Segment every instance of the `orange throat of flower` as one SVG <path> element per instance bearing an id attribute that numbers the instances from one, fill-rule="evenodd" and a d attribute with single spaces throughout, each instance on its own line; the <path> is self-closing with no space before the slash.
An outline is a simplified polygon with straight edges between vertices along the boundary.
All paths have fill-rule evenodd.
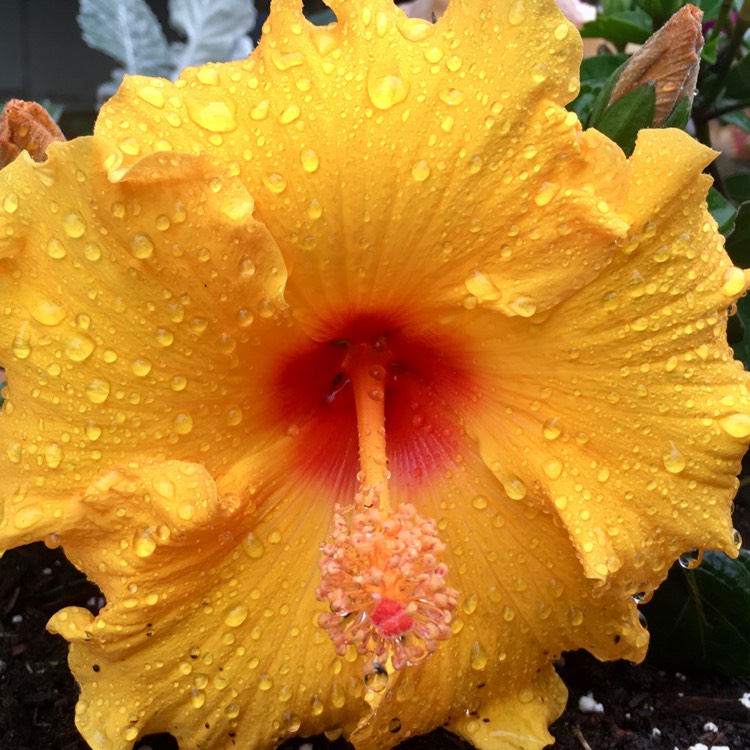
<path id="1" fill-rule="evenodd" d="M 396 670 L 425 661 L 451 633 L 450 624 L 458 593 L 446 585 L 447 566 L 440 561 L 446 545 L 438 538 L 435 520 L 421 518 L 412 504 L 392 502 L 389 493 L 389 473 L 386 449 L 385 406 L 389 353 L 383 338 L 374 343 L 351 343 L 343 368 L 352 385 L 356 410 L 360 461 L 359 488 L 350 507 L 337 506 L 330 540 L 322 545 L 320 564 L 322 579 L 316 593 L 319 600 L 328 602 L 331 611 L 320 616 L 319 623 L 329 634 L 339 655 L 352 644 L 360 654 L 371 658 L 375 668 L 390 661 Z"/>

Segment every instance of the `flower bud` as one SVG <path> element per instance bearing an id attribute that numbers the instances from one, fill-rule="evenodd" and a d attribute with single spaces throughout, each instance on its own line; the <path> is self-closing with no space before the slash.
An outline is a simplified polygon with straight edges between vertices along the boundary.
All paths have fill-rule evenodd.
<path id="1" fill-rule="evenodd" d="M 54 141 L 64 141 L 65 139 L 60 129 L 47 111 L 37 103 L 14 99 L 7 103 L 0 117 L 0 169 L 15 160 L 22 150 L 27 150 L 34 161 L 45 161 L 47 146 Z"/>
<path id="2" fill-rule="evenodd" d="M 701 22 L 704 12 L 692 5 L 685 5 L 637 51 L 626 64 L 612 90 L 608 102 L 610 106 L 643 84 L 653 84 L 655 91 L 655 105 L 652 123 L 653 128 L 669 125 L 670 116 L 678 110 L 685 110 L 689 114 L 695 92 L 703 40 Z"/>

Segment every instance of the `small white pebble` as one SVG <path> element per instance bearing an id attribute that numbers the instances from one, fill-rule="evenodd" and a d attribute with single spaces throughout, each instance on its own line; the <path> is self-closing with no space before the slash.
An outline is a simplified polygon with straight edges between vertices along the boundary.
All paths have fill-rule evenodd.
<path id="1" fill-rule="evenodd" d="M 597 702 L 593 697 L 593 695 L 590 691 L 586 696 L 580 696 L 578 703 L 578 708 L 581 712 L 588 713 L 604 713 L 604 708 L 602 704 Z"/>
<path id="2" fill-rule="evenodd" d="M 750 709 L 750 693 L 745 693 L 739 700 L 743 706 L 744 706 L 749 709 Z"/>
<path id="3" fill-rule="evenodd" d="M 689 747 L 688 750 L 708 750 L 708 748 L 705 744 L 701 743 L 696 744 Z"/>
<path id="4" fill-rule="evenodd" d="M 684 674 L 677 672 L 675 675 L 677 678 L 683 681 L 686 681 L 687 679 L 687 678 Z"/>
<path id="5" fill-rule="evenodd" d="M 708 722 L 703 725 L 703 730 L 706 732 L 710 732 L 714 733 L 718 731 L 718 727 L 715 723 L 711 722 Z"/>
<path id="6" fill-rule="evenodd" d="M 16 625 L 22 623 L 23 621 L 23 616 L 21 615 L 14 615 L 11 620 L 12 624 Z"/>
<path id="7" fill-rule="evenodd" d="M 43 575 L 51 575 L 52 571 L 53 570 L 49 567 L 45 567 L 41 571 Z"/>
<path id="8" fill-rule="evenodd" d="M 303 744 L 299 746 L 298 750 L 313 750 L 313 746 L 312 743 L 303 743 Z"/>
<path id="9" fill-rule="evenodd" d="M 661 731 L 658 727 L 653 727 L 651 733 L 653 737 L 660 737 L 661 735 Z"/>

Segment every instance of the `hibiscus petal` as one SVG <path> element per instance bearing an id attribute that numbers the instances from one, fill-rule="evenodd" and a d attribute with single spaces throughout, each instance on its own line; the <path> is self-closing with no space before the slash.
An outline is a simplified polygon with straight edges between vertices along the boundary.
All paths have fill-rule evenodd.
<path id="1" fill-rule="evenodd" d="M 236 735 L 246 749 L 272 747 L 291 733 L 315 734 L 350 728 L 366 709 L 362 665 L 336 656 L 328 636 L 315 625 L 321 606 L 313 597 L 317 574 L 318 540 L 325 537 L 333 509 L 312 486 L 280 484 L 265 499 L 274 512 L 256 519 L 234 498 L 221 495 L 204 466 L 176 461 L 161 463 L 145 457 L 113 470 L 94 481 L 77 505 L 76 526 L 61 537 L 68 556 L 100 585 L 108 603 L 96 616 L 75 606 L 56 613 L 47 627 L 71 641 L 70 665 L 83 690 L 76 713 L 78 727 L 92 747 L 129 749 L 136 737 L 155 732 L 172 732 L 183 750 L 230 745 Z M 275 464 L 289 471 L 281 451 L 276 451 Z"/>
<path id="2" fill-rule="evenodd" d="M 185 70 L 176 84 L 154 79 L 131 77 L 103 110 L 96 131 L 118 141 L 125 159 L 154 149 L 205 150 L 233 163 L 255 195 L 259 214 L 293 267 L 287 298 L 316 339 L 331 337 L 330 322 L 343 312 L 390 310 L 406 315 L 414 297 L 432 305 L 475 304 L 478 297 L 508 315 L 528 315 L 553 305 L 596 276 L 612 254 L 611 241 L 627 228 L 609 205 L 610 175 L 622 173 L 623 154 L 595 137 L 582 137 L 578 118 L 560 107 L 576 94 L 580 44 L 571 27 L 553 4 L 532 0 L 505 5 L 454 2 L 436 24 L 408 18 L 390 2 L 383 1 L 360 8 L 335 4 L 340 23 L 316 29 L 302 17 L 300 2 L 275 2 L 258 48 L 248 61 Z M 122 139 L 120 122 L 137 119 L 140 127 Z"/>
<path id="3" fill-rule="evenodd" d="M 709 179 L 699 174 L 711 154 L 682 133 L 644 130 L 631 163 L 631 188 L 623 210 L 634 218 L 632 237 L 622 244 L 617 257 L 595 281 L 538 321 L 499 323 L 489 314 L 464 323 L 475 335 L 477 370 L 484 373 L 485 399 L 506 409 L 507 422 L 500 431 L 485 405 L 465 420 L 479 440 L 487 464 L 509 483 L 514 476 L 541 507 L 554 508 L 570 532 L 589 575 L 604 578 L 615 572 L 628 591 L 651 590 L 666 574 L 670 562 L 690 546 L 717 548 L 736 555 L 728 507 L 737 487 L 735 478 L 750 435 L 750 399 L 746 376 L 725 340 L 727 309 L 746 288 L 743 272 L 731 266 L 714 222 L 703 205 Z"/>
<path id="4" fill-rule="evenodd" d="M 264 405 L 259 399 L 282 329 L 290 342 L 296 335 L 283 315 L 284 263 L 267 231 L 251 218 L 253 202 L 241 183 L 205 157 L 154 154 L 141 160 L 111 183 L 106 174 L 118 156 L 107 143 L 95 138 L 50 146 L 48 161 L 38 165 L 23 157 L 0 171 L 0 194 L 16 196 L 0 213 L 0 281 L 5 302 L 0 353 L 10 381 L 2 421 L 2 472 L 14 500 L 6 505 L 2 532 L 4 545 L 35 540 L 66 527 L 65 509 L 70 498 L 113 463 L 139 453 L 148 442 L 156 455 L 176 459 L 202 455 L 209 471 L 220 472 L 237 453 L 274 438 L 261 429 Z M 261 360 L 254 355 L 260 346 L 269 358 Z"/>

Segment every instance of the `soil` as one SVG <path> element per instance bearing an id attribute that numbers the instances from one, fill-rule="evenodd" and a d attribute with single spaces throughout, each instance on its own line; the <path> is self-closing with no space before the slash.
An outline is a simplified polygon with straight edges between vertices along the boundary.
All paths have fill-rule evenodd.
<path id="1" fill-rule="evenodd" d="M 750 694 L 750 677 L 728 678 L 713 674 L 678 673 L 658 667 L 652 655 L 639 667 L 623 662 L 599 663 L 584 651 L 565 655 L 557 666 L 571 693 L 566 711 L 551 729 L 559 750 L 750 750 L 750 709 L 739 701 L 744 694 Z M 59 608 L 71 605 L 86 606 L 95 611 L 102 604 L 98 591 L 57 551 L 39 544 L 8 551 L 0 562 L 0 750 L 88 750 L 72 722 L 78 689 L 66 666 L 66 645 L 62 639 L 45 632 L 45 623 Z M 406 741 L 399 750 L 469 750 L 471 746 L 441 729 L 428 735 Z M 349 744 L 320 737 L 290 740 L 282 750 L 345 750 Z M 745 539 L 750 539 L 750 493 L 744 492 L 737 501 L 735 523 Z M 137 742 L 133 750 L 180 750 L 169 735 L 153 735 Z M 603 708 L 602 712 L 584 712 L 579 707 L 579 699 L 590 694 Z"/>

